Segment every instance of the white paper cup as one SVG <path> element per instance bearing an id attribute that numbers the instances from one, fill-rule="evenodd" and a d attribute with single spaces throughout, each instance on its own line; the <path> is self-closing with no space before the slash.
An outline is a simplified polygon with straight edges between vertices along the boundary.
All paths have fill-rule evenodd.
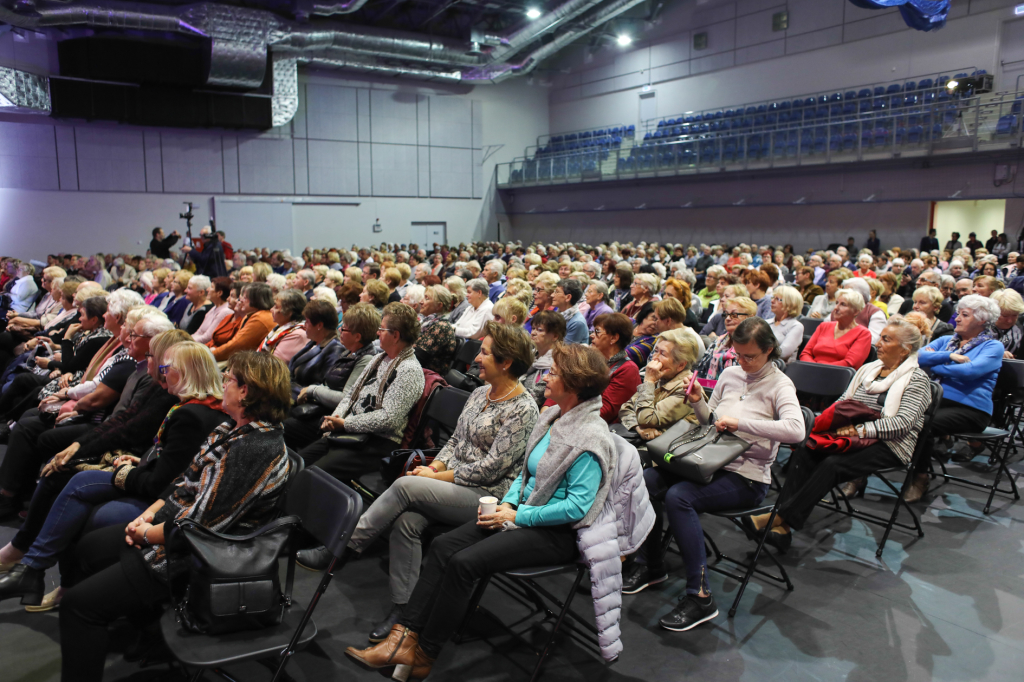
<path id="1" fill-rule="evenodd" d="M 487 496 L 479 498 L 480 511 L 481 515 L 489 515 L 495 513 L 498 502 L 497 498 L 492 496 Z"/>

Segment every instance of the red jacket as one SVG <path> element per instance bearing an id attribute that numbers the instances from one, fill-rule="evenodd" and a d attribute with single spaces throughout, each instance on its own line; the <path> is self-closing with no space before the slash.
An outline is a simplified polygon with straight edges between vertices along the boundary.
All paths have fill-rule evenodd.
<path id="1" fill-rule="evenodd" d="M 636 392 L 641 380 L 639 370 L 636 364 L 631 360 L 627 360 L 612 372 L 610 382 L 602 395 L 602 406 L 599 414 L 608 424 L 619 423 L 619 413 L 622 405 L 630 399 Z"/>

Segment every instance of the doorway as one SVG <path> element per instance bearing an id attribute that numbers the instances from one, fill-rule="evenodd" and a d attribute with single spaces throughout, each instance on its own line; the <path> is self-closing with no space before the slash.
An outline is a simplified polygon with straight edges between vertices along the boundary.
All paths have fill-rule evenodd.
<path id="1" fill-rule="evenodd" d="M 446 222 L 412 222 L 410 232 L 410 241 L 419 244 L 419 246 L 429 252 L 433 247 L 433 243 L 446 244 Z"/>

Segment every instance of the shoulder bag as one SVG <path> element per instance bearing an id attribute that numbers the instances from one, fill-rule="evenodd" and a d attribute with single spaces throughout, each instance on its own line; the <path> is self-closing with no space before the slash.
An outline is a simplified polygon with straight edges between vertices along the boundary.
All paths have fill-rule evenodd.
<path id="1" fill-rule="evenodd" d="M 647 449 L 659 467 L 688 480 L 702 484 L 709 484 L 718 470 L 735 460 L 750 448 L 751 444 L 727 431 L 718 432 L 714 424 L 696 426 L 681 419 L 661 436 L 648 442 Z"/>
<path id="2" fill-rule="evenodd" d="M 190 576 L 185 595 L 175 606 L 179 624 L 186 630 L 210 635 L 261 629 L 282 623 L 285 607 L 290 605 L 294 568 L 294 552 L 290 551 L 292 532 L 300 523 L 298 516 L 288 516 L 276 520 L 245 536 L 231 536 L 212 531 L 190 519 L 182 519 L 174 522 L 191 551 L 189 559 Z M 278 557 L 287 550 L 289 557 L 285 591 L 281 589 L 278 567 Z"/>

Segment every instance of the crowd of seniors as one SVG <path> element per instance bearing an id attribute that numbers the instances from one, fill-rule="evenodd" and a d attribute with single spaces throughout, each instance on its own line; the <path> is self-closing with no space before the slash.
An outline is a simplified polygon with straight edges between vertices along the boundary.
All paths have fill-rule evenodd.
<path id="1" fill-rule="evenodd" d="M 8 446 L 0 468 L 0 517 L 19 524 L 15 537 L 0 549 L 0 599 L 20 597 L 31 614 L 60 608 L 64 679 L 101 679 L 111 622 L 123 616 L 150 622 L 166 605 L 167 586 L 187 577 L 166 572 L 173 521 L 188 517 L 219 532 L 243 533 L 272 518 L 289 471 L 286 444 L 305 462 L 354 487 L 408 440 L 429 387 L 443 385 L 463 343 L 479 349 L 468 373 L 484 384 L 470 393 L 451 437 L 431 460 L 389 483 L 362 513 L 348 550 L 355 559 L 383 535 L 388 535 L 390 598 L 367 630 L 371 648 L 350 647 L 346 653 L 371 668 L 400 666 L 422 679 L 462 620 L 474 582 L 502 569 L 573 561 L 583 549 L 576 541 L 620 492 L 609 488 L 623 450 L 610 433 L 627 434 L 640 448 L 682 421 L 740 435 L 752 447 L 701 485 L 648 463 L 638 480 L 649 496 L 628 495 L 637 529 L 648 505 L 655 530 L 640 530 L 622 566 L 624 595 L 667 581 L 663 524 L 682 554 L 685 592 L 659 626 L 682 632 L 716 617 L 699 514 L 759 505 L 767 493 L 780 443 L 800 444 L 806 430 L 795 389 L 783 369 L 795 361 L 850 367 L 856 374 L 839 400 L 859 403 L 871 416 L 857 424 L 811 434 L 844 442 L 843 453 L 795 446 L 781 488 L 780 507 L 765 541 L 785 552 L 829 489 L 857 495 L 873 471 L 911 464 L 935 380 L 944 391 L 904 500 L 915 503 L 928 493 L 931 459 L 970 461 L 984 446 L 951 447 L 957 434 L 978 432 L 1000 417 L 996 384 L 1003 361 L 1024 358 L 1024 272 L 1010 248 L 933 250 L 838 247 L 799 255 L 789 246 L 618 244 L 475 244 L 285 251 L 235 249 L 207 229 L 192 251 L 171 252 L 177 238 L 155 235 L 148 255 L 50 255 L 45 264 L 3 259 L 0 276 L 0 438 Z M 299 565 L 321 571 L 332 559 L 325 546 L 299 550 Z M 765 530 L 768 514 L 741 520 L 752 535 Z M 225 462 L 247 461 L 242 478 L 224 477 Z M 48 591 L 44 571 L 60 563 L 60 584 Z M 501 501 L 492 515 L 477 509 L 486 495 Z M 134 646 L 145 651 L 154 644 L 150 627 Z M 220 484 L 212 507 L 197 502 Z M 442 532 L 424 551 L 427 532 Z"/>

